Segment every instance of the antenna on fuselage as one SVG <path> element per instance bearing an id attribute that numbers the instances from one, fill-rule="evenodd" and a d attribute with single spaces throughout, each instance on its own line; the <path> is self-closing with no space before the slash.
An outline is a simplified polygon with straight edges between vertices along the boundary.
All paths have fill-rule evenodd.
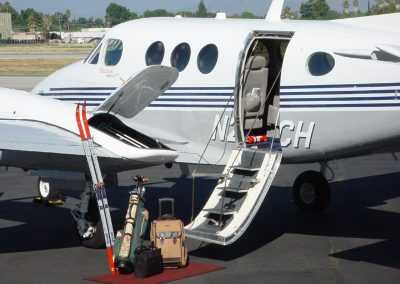
<path id="1" fill-rule="evenodd" d="M 272 22 L 281 21 L 281 16 L 283 11 L 284 5 L 284 0 L 272 0 L 270 7 L 265 18 L 265 20 Z"/>

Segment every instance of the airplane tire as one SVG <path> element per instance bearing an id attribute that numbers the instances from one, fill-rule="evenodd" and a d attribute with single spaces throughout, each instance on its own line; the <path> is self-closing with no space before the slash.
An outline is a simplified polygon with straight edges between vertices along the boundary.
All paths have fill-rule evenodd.
<path id="1" fill-rule="evenodd" d="M 295 203 L 298 208 L 304 211 L 308 212 L 312 212 L 316 213 L 324 211 L 329 205 L 330 201 L 330 187 L 328 182 L 322 174 L 318 172 L 311 171 L 307 171 L 299 175 L 295 181 L 293 187 L 293 198 Z"/>
<path id="2" fill-rule="evenodd" d="M 92 196 L 89 203 L 89 208 L 85 219 L 92 224 L 95 229 L 95 230 L 92 237 L 90 238 L 81 238 L 81 243 L 83 247 L 94 249 L 101 249 L 106 247 L 103 229 L 98 210 L 96 200 L 94 196 Z"/>
<path id="3" fill-rule="evenodd" d="M 52 185 L 49 178 L 39 177 L 38 178 L 37 187 L 38 195 L 41 199 L 42 201 L 46 201 L 53 200 L 51 199 L 55 196 L 55 192 L 53 188 L 52 190 Z"/>
<path id="4" fill-rule="evenodd" d="M 96 229 L 92 237 L 87 239 L 81 239 L 81 243 L 83 247 L 94 249 L 102 249 L 106 247 L 105 242 L 103 230 L 102 225 L 100 221 L 98 221 L 95 226 Z"/>

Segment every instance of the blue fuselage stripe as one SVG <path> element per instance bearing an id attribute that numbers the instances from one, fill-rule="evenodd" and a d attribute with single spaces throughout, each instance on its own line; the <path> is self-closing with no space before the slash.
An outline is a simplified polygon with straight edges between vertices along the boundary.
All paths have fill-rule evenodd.
<path id="1" fill-rule="evenodd" d="M 40 95 L 45 96 L 108 96 L 112 93 L 40 93 Z"/>
<path id="2" fill-rule="evenodd" d="M 392 96 L 388 97 L 355 97 L 327 98 L 294 98 L 296 99 L 288 98 L 281 98 L 280 101 L 283 102 L 298 102 L 311 101 L 315 102 L 324 101 L 368 101 L 387 100 L 393 100 L 400 99 L 400 97 Z"/>
<path id="3" fill-rule="evenodd" d="M 115 87 L 81 87 L 83 88 L 77 87 L 73 87 L 75 88 L 50 88 L 50 91 L 100 91 L 104 90 L 105 91 L 110 91 L 118 89 Z"/>
<path id="4" fill-rule="evenodd" d="M 365 107 L 400 107 L 400 102 L 398 103 L 389 103 L 369 104 L 310 104 L 290 105 L 283 105 L 280 107 L 281 109 L 290 108 L 349 108 L 354 107 L 352 108 Z"/>
<path id="5" fill-rule="evenodd" d="M 391 94 L 400 91 L 400 87 L 398 90 L 357 90 L 337 91 L 312 91 L 292 92 L 280 92 L 280 95 L 288 95 L 292 96 L 301 95 L 332 95 L 353 94 Z"/>
<path id="6" fill-rule="evenodd" d="M 377 87 L 400 87 L 400 83 L 368 83 L 366 84 L 344 84 L 324 85 L 307 85 L 287 86 L 281 86 L 281 90 L 302 89 L 317 89 L 324 88 L 322 89 L 333 88 L 351 88 L 368 87 L 372 87 L 370 88 Z"/>

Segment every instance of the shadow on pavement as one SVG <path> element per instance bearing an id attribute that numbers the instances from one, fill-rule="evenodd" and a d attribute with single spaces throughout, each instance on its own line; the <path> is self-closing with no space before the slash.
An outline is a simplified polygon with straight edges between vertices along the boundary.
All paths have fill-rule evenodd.
<path id="1" fill-rule="evenodd" d="M 400 268 L 400 228 L 397 224 L 400 217 L 399 213 L 384 210 L 378 206 L 385 205 L 388 199 L 399 197 L 400 173 L 352 180 L 333 184 L 332 206 L 325 212 L 317 216 L 305 214 L 297 210 L 291 200 L 290 188 L 273 187 L 255 219 L 243 237 L 233 245 L 226 247 L 208 245 L 194 250 L 190 253 L 195 256 L 227 261 L 244 256 L 266 245 L 286 233 L 333 237 L 376 239 L 376 243 L 330 254 L 332 257 L 373 263 L 391 267 Z M 0 201 L 0 218 L 23 223 L 12 227 L 0 228 L 0 253 L 53 249 L 80 246 L 79 240 L 75 232 L 75 227 L 68 208 L 61 207 L 51 208 L 32 203 L 27 201 L 11 200 Z M 151 220 L 158 217 L 158 197 L 173 197 L 176 201 L 176 216 L 183 219 L 186 224 L 190 222 L 192 206 L 192 178 L 167 178 L 165 181 L 173 184 L 167 188 L 160 183 L 148 184 L 146 195 L 146 206 L 150 212 Z M 116 228 L 121 228 L 126 210 L 129 191 L 134 187 L 127 186 L 108 192 L 111 206 L 121 208 L 112 212 Z M 216 182 L 215 180 L 198 179 L 196 183 L 195 200 L 195 214 L 199 212 L 210 194 Z"/>
<path id="2" fill-rule="evenodd" d="M 332 184 L 332 204 L 328 210 L 319 215 L 310 215 L 297 210 L 291 199 L 290 188 L 272 188 L 267 198 L 253 222 L 243 237 L 233 245 L 226 247 L 211 245 L 192 251 L 192 255 L 227 261 L 232 260 L 252 252 L 264 246 L 275 239 L 286 233 L 303 234 L 317 236 L 374 239 L 378 240 L 374 244 L 360 247 L 333 254 L 331 256 L 350 260 L 363 261 L 393 267 L 400 269 L 400 227 L 397 226 L 400 214 L 373 207 L 386 204 L 387 200 L 400 196 L 398 189 L 400 185 L 400 173 L 352 180 Z"/>

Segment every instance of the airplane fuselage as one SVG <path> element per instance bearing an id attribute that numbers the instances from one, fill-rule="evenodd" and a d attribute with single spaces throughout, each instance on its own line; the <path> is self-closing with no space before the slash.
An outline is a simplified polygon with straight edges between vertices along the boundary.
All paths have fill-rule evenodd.
<path id="1" fill-rule="evenodd" d="M 158 64 L 166 65 L 177 64 L 177 60 L 186 60 L 177 82 L 167 91 L 132 120 L 122 120 L 129 126 L 160 141 L 179 152 L 178 162 L 197 163 L 207 142 L 212 140 L 201 163 L 225 164 L 231 149 L 237 146 L 238 134 L 235 130 L 235 115 L 234 110 L 237 106 L 238 74 L 246 61 L 244 51 L 256 31 L 270 32 L 269 40 L 280 34 L 291 34 L 284 52 L 279 84 L 279 121 L 284 162 L 312 162 L 361 154 L 365 152 L 393 146 L 398 139 L 400 104 L 398 97 L 400 90 L 400 58 L 393 56 L 388 47 L 400 48 L 400 39 L 397 33 L 351 26 L 341 22 L 292 21 L 272 23 L 262 20 L 179 19 L 171 18 L 134 20 L 115 27 L 106 35 L 98 49 L 99 53 L 88 57 L 86 61 L 79 62 L 58 71 L 39 84 L 32 93 L 74 103 L 86 101 L 94 108 L 134 73 L 147 67 L 150 47 L 156 43 L 162 43 L 162 52 L 150 60 L 156 60 Z M 201 70 L 202 50 L 209 45 L 217 46 L 216 64 L 209 73 Z M 318 60 L 316 73 L 310 70 L 311 58 L 318 53 L 325 55 L 323 64 L 330 64 L 328 73 L 321 72 Z M 114 66 L 108 50 L 111 40 L 114 45 L 121 43 L 122 49 L 119 60 Z"/>

